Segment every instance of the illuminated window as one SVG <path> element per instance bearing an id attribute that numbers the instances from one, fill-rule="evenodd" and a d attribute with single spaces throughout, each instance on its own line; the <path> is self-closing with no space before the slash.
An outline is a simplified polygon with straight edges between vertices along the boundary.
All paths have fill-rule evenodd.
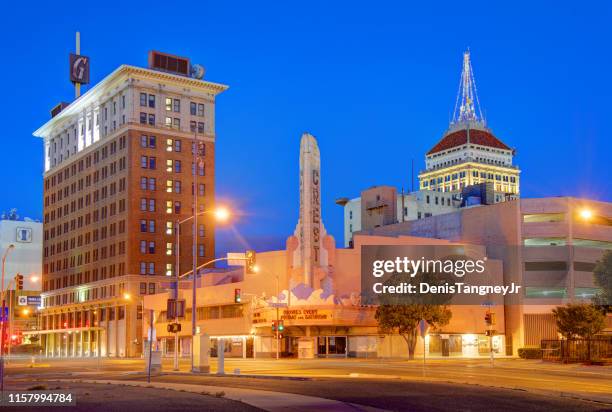
<path id="1" fill-rule="evenodd" d="M 173 276 L 173 265 L 171 263 L 167 263 L 166 266 L 166 276 Z"/>
<path id="2" fill-rule="evenodd" d="M 586 299 L 590 300 L 602 292 L 602 289 L 598 288 L 575 288 L 574 291 L 575 298 L 582 299 Z"/>
<path id="3" fill-rule="evenodd" d="M 172 193 L 173 189 L 173 181 L 171 180 L 167 180 L 166 183 L 166 192 L 168 193 Z"/>
<path id="4" fill-rule="evenodd" d="M 173 211 L 173 202 L 169 200 L 170 201 L 166 201 L 166 212 L 167 214 L 171 214 Z"/>
<path id="5" fill-rule="evenodd" d="M 558 237 L 549 237 L 547 238 L 526 238 L 522 241 L 524 241 L 524 246 L 532 247 L 532 246 L 536 247 L 549 246 L 566 246 L 566 239 Z"/>
<path id="6" fill-rule="evenodd" d="M 527 223 L 544 222 L 561 222 L 565 220 L 565 213 L 543 213 L 539 214 L 523 214 L 523 222 Z"/>
<path id="7" fill-rule="evenodd" d="M 166 255 L 170 256 L 171 255 L 173 254 L 173 244 L 171 242 L 167 242 L 166 245 Z"/>
<path id="8" fill-rule="evenodd" d="M 168 138 L 167 140 L 167 144 L 166 151 L 170 152 L 173 151 L 173 139 Z"/>
<path id="9" fill-rule="evenodd" d="M 172 172 L 173 170 L 173 160 L 168 159 L 166 162 L 166 171 L 168 172 Z"/>
<path id="10" fill-rule="evenodd" d="M 165 110 L 170 111 L 172 111 L 173 98 L 165 98 Z"/>
<path id="11" fill-rule="evenodd" d="M 554 298 L 558 299 L 567 297 L 567 291 L 565 288 L 543 287 L 525 287 L 525 296 L 528 298 L 542 298 L 546 299 L 550 298 Z"/>

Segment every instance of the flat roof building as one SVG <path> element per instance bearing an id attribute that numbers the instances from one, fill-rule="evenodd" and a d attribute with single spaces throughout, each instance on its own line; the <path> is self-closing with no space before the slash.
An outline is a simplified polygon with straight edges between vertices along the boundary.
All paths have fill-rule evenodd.
<path id="1" fill-rule="evenodd" d="M 33 133 L 44 140 L 44 177 L 43 304 L 40 333 L 45 354 L 49 356 L 135 356 L 141 353 L 142 295 L 158 293 L 176 272 L 186 271 L 192 265 L 192 223 L 181 228 L 180 268 L 176 264 L 176 223 L 193 215 L 194 196 L 198 204 L 198 212 L 215 207 L 215 115 L 216 97 L 228 87 L 202 79 L 203 69 L 192 70 L 188 59 L 151 51 L 148 68 L 122 65 L 68 105 L 59 105 L 52 113 L 53 117 Z M 214 257 L 214 223 L 208 215 L 201 215 L 197 220 L 197 259 L 202 262 Z"/>
<path id="2" fill-rule="evenodd" d="M 554 339 L 558 337 L 554 320 L 551 311 L 554 307 L 571 302 L 590 301 L 597 291 L 593 275 L 595 264 L 606 250 L 612 250 L 612 203 L 568 197 L 551 197 L 532 199 L 524 198 L 497 204 L 460 209 L 454 212 L 419 220 L 378 227 L 355 234 L 393 237 L 412 236 L 478 244 L 486 247 L 487 256 L 503 261 L 504 283 L 516 282 L 523 285 L 524 293 L 516 297 L 511 297 L 505 300 L 506 326 L 505 334 L 514 354 L 519 347 L 538 345 L 541 339 Z"/>

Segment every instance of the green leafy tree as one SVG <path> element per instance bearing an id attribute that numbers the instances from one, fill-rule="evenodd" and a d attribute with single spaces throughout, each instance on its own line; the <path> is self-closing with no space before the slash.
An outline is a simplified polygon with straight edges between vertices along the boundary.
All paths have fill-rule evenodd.
<path id="1" fill-rule="evenodd" d="M 448 324 L 452 316 L 450 309 L 445 305 L 407 304 L 409 305 L 382 305 L 378 307 L 376 312 L 375 317 L 379 324 L 379 328 L 384 332 L 397 333 L 403 337 L 407 344 L 409 355 L 409 359 L 414 359 L 415 348 L 417 343 L 418 324 L 421 319 L 426 320 L 434 330 Z"/>
<path id="2" fill-rule="evenodd" d="M 607 250 L 602 257 L 597 263 L 593 271 L 594 277 L 594 283 L 600 288 L 600 292 L 594 297 L 593 301 L 597 305 L 605 307 L 608 312 L 612 311 L 612 250 Z"/>
<path id="3" fill-rule="evenodd" d="M 448 305 L 454 295 L 450 293 L 417 293 L 408 295 L 386 295 L 378 297 L 378 306 L 375 317 L 378 322 L 380 331 L 384 333 L 396 333 L 403 337 L 408 347 L 409 359 L 414 359 L 418 333 L 418 323 L 423 319 L 428 322 L 432 330 L 437 330 L 448 324 L 453 315 Z M 459 279 L 451 273 L 437 272 L 427 272 L 421 271 L 414 276 L 403 273 L 394 273 L 382 283 L 386 285 L 395 285 L 406 284 L 415 285 L 417 292 L 421 282 L 436 286 L 441 286 L 454 283 Z M 450 255 L 440 260 L 466 260 L 464 255 Z"/>
<path id="4" fill-rule="evenodd" d="M 566 339 L 579 338 L 590 339 L 605 328 L 605 316 L 596 306 L 588 304 L 570 304 L 556 308 L 552 311 L 555 318 L 558 332 Z"/>

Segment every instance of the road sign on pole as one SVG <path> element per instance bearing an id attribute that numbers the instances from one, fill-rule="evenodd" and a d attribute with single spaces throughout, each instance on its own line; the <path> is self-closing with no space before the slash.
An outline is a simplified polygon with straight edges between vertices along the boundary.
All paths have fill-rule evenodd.
<path id="1" fill-rule="evenodd" d="M 429 329 L 429 324 L 426 320 L 422 319 L 419 322 L 419 332 L 420 336 L 424 338 L 426 336 Z"/>
<path id="2" fill-rule="evenodd" d="M 426 358 L 426 349 L 425 338 L 427 335 L 430 326 L 428 322 L 424 319 L 421 319 L 418 325 L 419 333 L 423 340 L 423 366 L 425 366 Z"/>

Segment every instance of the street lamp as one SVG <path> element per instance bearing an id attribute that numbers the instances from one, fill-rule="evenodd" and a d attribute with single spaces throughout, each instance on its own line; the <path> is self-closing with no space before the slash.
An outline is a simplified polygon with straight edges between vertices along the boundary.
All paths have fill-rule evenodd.
<path id="1" fill-rule="evenodd" d="M 589 209 L 585 208 L 580 210 L 579 215 L 584 221 L 588 221 L 592 219 L 593 217 L 593 211 Z"/>
<path id="2" fill-rule="evenodd" d="M 149 340 L 149 347 L 148 351 L 149 351 L 147 370 L 147 382 L 151 382 L 151 365 L 152 357 L 153 335 L 153 331 L 154 327 L 153 322 L 153 314 L 154 310 L 152 308 L 150 311 L 150 317 Z M 140 299 L 143 314 L 142 319 L 144 325 L 144 296 L 140 296 L 139 301 Z M 132 297 L 130 293 L 127 292 L 122 295 L 125 301 L 131 301 Z"/>
<path id="3" fill-rule="evenodd" d="M 178 294 L 180 271 L 180 225 L 194 218 L 193 227 L 193 263 L 192 270 L 193 274 L 192 291 L 192 357 L 192 371 L 193 369 L 193 341 L 196 333 L 196 321 L 195 317 L 196 311 L 196 274 L 198 269 L 197 264 L 198 251 L 197 248 L 197 217 L 206 214 L 213 214 L 217 222 L 225 222 L 230 219 L 231 213 L 226 207 L 218 207 L 215 209 L 207 210 L 197 213 L 194 207 L 194 215 L 188 217 L 182 220 L 176 220 L 176 263 L 175 276 L 176 282 L 174 290 L 174 300 L 178 301 Z M 178 333 L 175 333 L 174 366 L 174 370 L 179 370 L 178 352 L 179 342 Z M 178 313 L 175 309 L 175 322 L 178 322 Z M 194 197 L 197 189 L 194 185 Z M 204 265 L 211 263 L 212 262 L 208 262 Z"/>

